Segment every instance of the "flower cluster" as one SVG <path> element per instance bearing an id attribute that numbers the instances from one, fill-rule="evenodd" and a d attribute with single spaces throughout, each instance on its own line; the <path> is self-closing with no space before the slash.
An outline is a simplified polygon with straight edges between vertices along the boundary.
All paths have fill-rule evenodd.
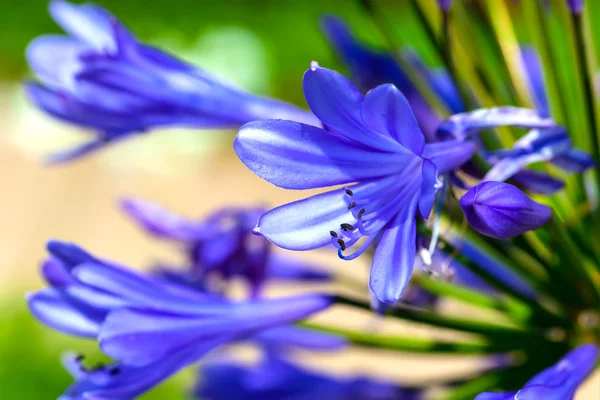
<path id="1" fill-rule="evenodd" d="M 591 199 L 576 212 L 592 214 L 589 222 L 562 223 L 550 207 L 560 205 L 563 214 L 575 208 L 568 200 L 582 198 L 582 189 L 560 198 L 557 193 L 594 166 L 599 149 L 578 148 L 568 124 L 554 114 L 555 94 L 548 84 L 548 67 L 532 46 L 510 43 L 523 85 L 501 91 L 526 94 L 532 104 L 479 106 L 481 86 L 465 84 L 457 72 L 448 37 L 437 47 L 448 67 L 431 68 L 413 49 L 376 50 L 360 42 L 340 18 L 330 15 L 322 18 L 323 33 L 349 72 L 349 77 L 312 61 L 301 82 L 309 112 L 279 100 L 255 96 L 139 40 L 106 10 L 91 4 L 77 6 L 58 0 L 50 3 L 50 14 L 70 36 L 41 36 L 27 48 L 27 59 L 38 80 L 25 86 L 31 101 L 44 111 L 64 121 L 95 130 L 96 138 L 83 146 L 50 156 L 50 162 L 67 162 L 129 136 L 163 126 L 238 129 L 233 148 L 241 162 L 257 176 L 278 187 L 293 190 L 326 189 L 315 195 L 270 209 L 259 207 L 227 207 L 198 220 L 181 216 L 148 201 L 130 197 L 121 201 L 122 210 L 149 235 L 175 243 L 185 256 L 186 266 L 159 265 L 144 273 L 95 256 L 73 244 L 50 240 L 41 273 L 49 286 L 26 297 L 32 314 L 47 326 L 70 335 L 94 339 L 114 363 L 89 369 L 82 356 L 68 354 L 63 361 L 76 380 L 61 398 L 134 398 L 216 349 L 244 340 L 262 349 L 262 362 L 245 366 L 224 358 L 203 364 L 194 395 L 204 399 L 343 399 L 372 400 L 421 399 L 429 387 L 459 388 L 453 398 L 502 399 L 570 399 L 598 360 L 598 313 L 600 296 L 596 278 L 600 257 L 594 244 L 577 244 L 600 216 Z M 484 355 L 494 366 L 479 372 L 475 384 L 451 381 L 411 387 L 369 377 L 337 377 L 305 369 L 291 360 L 290 348 L 336 351 L 348 345 L 401 351 L 456 352 Z M 380 313 L 383 317 L 398 318 L 466 332 L 480 340 L 464 342 L 393 337 L 301 322 L 335 303 Z M 344 284 L 335 273 L 292 257 L 279 250 L 307 251 L 330 246 L 342 260 L 371 257 L 369 282 L 356 296 L 310 293 L 271 298 L 264 296 L 269 282 Z M 507 324 L 449 317 L 437 305 L 446 297 L 503 314 Z M 449 36 L 454 1 L 438 1 L 444 35 Z M 250 288 L 243 300 L 233 300 L 227 285 L 238 278 Z M 583 2 L 570 1 L 574 26 L 580 26 Z M 365 1 L 368 14 L 383 26 L 372 3 Z M 556 244 L 555 254 L 545 248 L 545 243 Z M 427 273 L 412 276 L 415 267 Z M 506 394 L 486 390 L 507 389 Z"/>

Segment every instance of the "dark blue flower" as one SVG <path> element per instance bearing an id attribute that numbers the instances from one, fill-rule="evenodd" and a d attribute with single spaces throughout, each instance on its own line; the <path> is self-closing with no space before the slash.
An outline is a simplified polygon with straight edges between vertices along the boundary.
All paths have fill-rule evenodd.
<path id="1" fill-rule="evenodd" d="M 194 220 L 185 218 L 170 212 L 153 203 L 141 199 L 127 198 L 122 201 L 122 208 L 129 216 L 151 234 L 157 237 L 174 241 L 183 245 L 189 260 L 190 268 L 183 271 L 163 268 L 159 271 L 162 275 L 186 284 L 215 291 L 210 285 L 208 277 L 215 275 L 224 280 L 228 280 L 234 277 L 242 277 L 250 284 L 253 297 L 257 297 L 265 281 L 269 279 L 288 281 L 328 281 L 333 277 L 328 271 L 318 268 L 300 260 L 272 251 L 270 243 L 263 238 L 252 234 L 252 230 L 259 218 L 266 210 L 262 208 L 224 208 L 213 213 L 204 219 Z"/>
<path id="2" fill-rule="evenodd" d="M 95 257 L 75 245 L 52 241 L 48 245 L 51 256 L 43 265 L 43 275 L 51 286 L 28 296 L 29 309 L 40 321 L 53 328 L 71 335 L 96 338 L 104 352 L 118 361 L 117 368 L 122 374 L 102 370 L 95 374 L 83 374 L 75 385 L 75 391 L 90 387 L 94 390 L 139 391 L 145 390 L 179 369 L 196 361 L 204 354 L 217 346 L 241 340 L 251 340 L 268 348 L 300 347 L 315 350 L 340 349 L 346 341 L 331 335 L 302 329 L 288 325 L 329 306 L 334 299 L 324 295 L 305 295 L 248 302 L 236 302 L 161 280 Z M 140 380 L 140 376 L 145 376 L 148 380 Z"/>
<path id="3" fill-rule="evenodd" d="M 412 111 L 403 95 L 392 85 L 381 85 L 364 96 L 345 78 L 336 72 L 313 65 L 304 75 L 304 93 L 310 108 L 327 128 L 323 129 L 291 121 L 255 121 L 242 127 L 234 144 L 238 156 L 257 175 L 278 186 L 290 189 L 303 189 L 352 184 L 277 208 L 261 216 L 255 231 L 281 247 L 293 250 L 310 250 L 333 243 L 342 259 L 351 260 L 363 253 L 372 241 L 380 236 L 371 270 L 370 286 L 380 301 L 393 303 L 399 299 L 412 271 L 416 247 L 416 215 L 428 218 L 440 183 L 436 175 L 450 172 L 472 157 L 474 147 L 470 142 L 452 140 L 427 145 Z M 351 255 L 344 255 L 344 251 L 359 247 Z M 362 238 L 366 239 L 360 246 L 356 243 Z"/>
<path id="4" fill-rule="evenodd" d="M 70 36 L 48 35 L 35 39 L 27 49 L 28 62 L 41 83 L 29 83 L 26 88 L 30 99 L 39 107 L 50 114 L 65 121 L 97 130 L 96 139 L 78 148 L 53 155 L 49 162 L 68 161 L 138 132 L 161 126 L 188 126 L 200 128 L 236 128 L 249 121 L 270 118 L 285 118 L 310 123 L 315 120 L 311 114 L 286 103 L 271 99 L 258 97 L 155 48 L 138 42 L 117 19 L 104 9 L 93 4 L 75 5 L 59 0 L 50 3 L 50 14 Z"/>
<path id="5" fill-rule="evenodd" d="M 593 344 L 585 344 L 578 347 L 570 352 L 554 365 L 538 374 L 528 381 L 523 388 L 518 391 L 503 393 L 496 393 L 488 392 L 478 395 L 475 400 L 509 400 L 513 399 L 524 400 L 569 400 L 574 398 L 577 388 L 591 372 L 594 368 L 598 359 L 598 347 Z"/>
<path id="6" fill-rule="evenodd" d="M 506 239 L 514 237 L 527 231 L 536 229 L 547 223 L 552 218 L 552 210 L 548 207 L 532 200 L 515 186 L 501 182 L 488 181 L 480 184 L 468 191 L 460 200 L 460 205 L 470 226 L 481 233 L 495 238 Z"/>
<path id="7" fill-rule="evenodd" d="M 308 400 L 316 399 L 339 400 L 394 400 L 398 399 L 409 400 L 416 400 L 422 398 L 419 390 L 401 388 L 394 384 L 363 377 L 344 378 L 329 376 L 302 368 L 284 359 L 271 354 L 258 365 L 250 366 L 244 366 L 232 361 L 213 362 L 202 367 L 200 381 L 195 391 L 195 395 L 199 398 L 209 400 L 248 400 L 252 399 L 271 400 Z"/>

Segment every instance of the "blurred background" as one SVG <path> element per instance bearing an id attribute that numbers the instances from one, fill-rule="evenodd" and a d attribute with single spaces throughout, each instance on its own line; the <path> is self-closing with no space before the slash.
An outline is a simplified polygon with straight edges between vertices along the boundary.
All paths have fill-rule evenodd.
<path id="1" fill-rule="evenodd" d="M 177 260 L 177 250 L 144 235 L 118 210 L 117 203 L 122 195 L 134 195 L 159 203 L 181 214 L 199 217 L 222 205 L 251 204 L 278 205 L 300 197 L 299 193 L 281 190 L 259 179 L 239 162 L 231 146 L 235 132 L 173 129 L 157 131 L 121 143 L 91 156 L 66 165 L 43 167 L 43 155 L 87 139 L 78 129 L 49 118 L 28 104 L 22 90 L 22 82 L 30 76 L 23 54 L 28 42 L 39 34 L 60 32 L 48 14 L 46 0 L 3 0 L 0 10 L 0 178 L 4 192 L 0 214 L 0 399 L 55 399 L 72 381 L 60 365 L 60 356 L 67 348 L 101 359 L 93 342 L 73 339 L 44 327 L 28 314 L 23 294 L 42 287 L 38 274 L 40 261 L 45 257 L 45 242 L 51 238 L 76 242 L 92 252 L 137 268 L 144 268 L 159 260 Z M 356 1 L 242 0 L 201 1 L 197 0 L 96 1 L 118 16 L 139 38 L 233 81 L 252 92 L 281 98 L 305 106 L 300 79 L 312 59 L 324 66 L 344 70 L 331 52 L 320 30 L 319 19 L 324 13 L 335 13 L 346 19 L 363 39 L 376 45 L 381 42 L 370 20 Z M 469 357 L 393 354 L 354 350 L 340 355 L 305 355 L 306 362 L 318 368 L 334 370 L 338 373 L 367 373 L 411 383 L 427 379 L 456 376 L 480 369 L 484 361 Z M 367 327 L 388 333 L 410 330 L 437 337 L 449 334 L 406 324 L 384 324 L 368 314 L 354 315 L 343 309 L 336 309 L 316 318 L 358 329 Z M 146 399 L 184 399 L 194 376 L 192 368 L 145 395 Z M 340 262 L 331 250 L 318 254 L 300 254 L 346 274 L 365 279 L 368 266 L 362 259 L 349 263 Z M 577 400 L 600 399 L 600 377 L 598 372 L 577 395 Z M 397 15 L 397 24 L 404 24 L 410 36 L 410 15 Z M 306 290 L 298 287 L 272 287 L 272 293 Z M 465 312 L 447 303 L 448 312 Z"/>

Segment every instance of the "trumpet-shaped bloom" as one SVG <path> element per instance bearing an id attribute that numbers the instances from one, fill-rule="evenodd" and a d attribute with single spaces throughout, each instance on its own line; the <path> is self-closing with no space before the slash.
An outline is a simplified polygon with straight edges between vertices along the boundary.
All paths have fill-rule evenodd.
<path id="1" fill-rule="evenodd" d="M 416 219 L 418 215 L 428 218 L 439 186 L 437 175 L 450 172 L 472 157 L 475 146 L 470 142 L 452 140 L 427 145 L 409 105 L 403 95 L 392 85 L 379 86 L 364 96 L 343 76 L 334 71 L 319 67 L 315 64 L 305 74 L 303 84 L 306 99 L 312 111 L 324 123 L 325 129 L 290 121 L 273 120 L 252 122 L 241 128 L 234 144 L 238 156 L 257 175 L 278 186 L 290 189 L 306 189 L 342 185 L 346 186 L 274 209 L 261 217 L 255 231 L 280 247 L 293 250 L 311 250 L 331 243 L 336 247 L 341 258 L 351 260 L 363 253 L 372 241 L 380 237 L 371 269 L 370 286 L 379 300 L 392 303 L 399 299 L 412 271 L 416 248 Z"/>
<path id="2" fill-rule="evenodd" d="M 215 362 L 202 367 L 200 381 L 195 391 L 195 395 L 199 398 L 209 400 L 227 400 L 234 399 L 245 400 L 256 399 L 273 400 L 277 399 L 288 400 L 303 400 L 316 399 L 339 400 L 351 399 L 360 400 L 416 400 L 421 398 L 419 390 L 413 389 L 403 389 L 391 383 L 363 377 L 343 378 L 329 376 L 302 368 L 280 357 L 270 355 L 257 366 L 243 366 L 231 361 Z"/>
<path id="3" fill-rule="evenodd" d="M 536 229 L 547 223 L 552 218 L 552 210 L 548 207 L 532 200 L 515 186 L 501 182 L 483 182 L 467 192 L 460 200 L 461 207 L 471 227 L 481 233 L 495 238 L 506 239 L 514 237 L 527 231 Z"/>
<path id="4" fill-rule="evenodd" d="M 28 83 L 27 95 L 38 107 L 53 116 L 70 123 L 93 129 L 98 133 L 95 139 L 80 147 L 53 155 L 49 162 L 64 162 L 99 149 L 107 144 L 155 127 L 166 126 L 187 126 L 201 128 L 236 128 L 249 121 L 270 118 L 284 118 L 311 123 L 316 120 L 311 114 L 286 103 L 250 94 L 232 84 L 184 62 L 158 49 L 139 42 L 117 19 L 104 9 L 93 4 L 75 5 L 59 0 L 50 3 L 50 14 L 70 36 L 46 35 L 35 39 L 27 48 L 27 60 L 40 83 Z"/>
<path id="5" fill-rule="evenodd" d="M 259 218 L 266 210 L 259 208 L 225 208 L 217 211 L 202 220 L 188 219 L 170 212 L 153 203 L 139 199 L 127 198 L 122 201 L 122 208 L 130 217 L 149 233 L 157 237 L 174 241 L 183 245 L 188 257 L 190 267 L 182 272 L 162 269 L 162 274 L 189 285 L 211 289 L 208 277 L 216 275 L 225 280 L 235 277 L 242 277 L 250 284 L 253 297 L 257 297 L 265 281 L 271 279 L 279 280 L 326 281 L 331 279 L 331 273 L 301 261 L 272 251 L 270 243 L 263 238 L 253 235 L 252 230 Z"/>
<path id="6" fill-rule="evenodd" d="M 549 400 L 566 400 L 573 399 L 576 391 L 578 387 L 593 370 L 598 359 L 598 347 L 593 344 L 586 344 L 578 347 L 570 352 L 554 365 L 538 374 L 528 381 L 523 388 L 518 391 L 503 393 L 496 393 L 488 392 L 478 395 L 475 400 L 510 400 L 514 399 L 523 400 L 536 400 L 540 399 Z"/>
<path id="7" fill-rule="evenodd" d="M 106 392 L 105 398 L 132 398 L 128 393 L 141 393 L 178 370 L 196 361 L 207 352 L 218 346 L 240 340 L 251 340 L 269 348 L 300 347 L 315 350 L 340 349 L 346 342 L 335 336 L 294 327 L 289 324 L 328 307 L 334 299 L 324 295 L 305 295 L 257 301 L 234 302 L 142 274 L 91 255 L 75 245 L 51 241 L 48 245 L 51 256 L 43 265 L 43 275 L 51 286 L 28 296 L 29 309 L 41 322 L 57 330 L 76 336 L 97 338 L 103 351 L 118 361 L 114 368 L 83 373 L 77 376 L 77 382 L 64 398 L 79 398 L 72 393 L 79 393 L 83 390 Z"/>

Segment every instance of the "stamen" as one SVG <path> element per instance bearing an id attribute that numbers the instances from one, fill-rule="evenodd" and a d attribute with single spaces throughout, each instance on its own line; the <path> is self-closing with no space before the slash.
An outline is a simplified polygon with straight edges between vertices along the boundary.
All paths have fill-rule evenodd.
<path id="1" fill-rule="evenodd" d="M 357 218 L 359 218 L 359 219 L 363 216 L 366 211 L 365 208 L 361 208 L 358 213 Z"/>
<path id="2" fill-rule="evenodd" d="M 346 249 L 340 248 L 338 248 L 338 254 L 339 258 L 346 260 L 352 260 L 356 258 L 365 252 L 374 239 L 378 236 L 376 235 L 372 235 L 367 238 L 359 248 L 353 253 L 347 256 L 345 256 L 341 253 Z"/>
<path id="3" fill-rule="evenodd" d="M 339 244 L 339 248 L 343 251 L 346 250 L 346 246 L 345 242 L 341 239 L 338 239 L 337 242 Z"/>
<path id="4" fill-rule="evenodd" d="M 338 236 L 338 234 L 334 231 L 330 231 L 330 235 L 334 238 L 337 238 Z"/>
<path id="5" fill-rule="evenodd" d="M 356 202 L 353 201 L 348 207 L 349 210 L 355 207 L 356 207 Z"/>
<path id="6" fill-rule="evenodd" d="M 84 360 L 85 356 L 86 355 L 80 354 L 78 354 L 75 359 L 75 361 L 80 362 Z"/>
<path id="7" fill-rule="evenodd" d="M 119 373 L 120 371 L 119 367 L 115 367 L 117 366 L 110 368 L 108 371 L 109 374 L 113 376 Z"/>
<path id="8" fill-rule="evenodd" d="M 353 191 L 349 189 L 345 189 L 346 194 L 350 195 L 348 196 L 352 196 L 354 195 Z"/>
<path id="9" fill-rule="evenodd" d="M 340 224 L 341 229 L 346 230 L 353 231 L 355 229 L 353 225 L 347 223 L 344 223 Z"/>

